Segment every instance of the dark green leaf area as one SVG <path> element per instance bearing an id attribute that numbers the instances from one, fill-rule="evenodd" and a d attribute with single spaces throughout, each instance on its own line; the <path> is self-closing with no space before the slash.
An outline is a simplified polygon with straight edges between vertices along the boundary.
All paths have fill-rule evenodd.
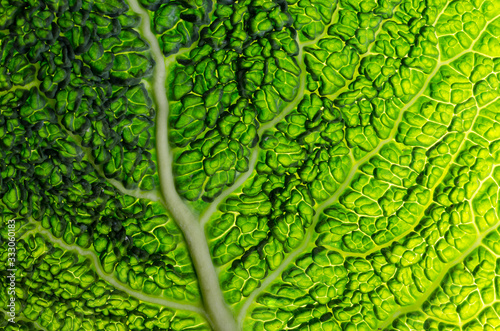
<path id="1" fill-rule="evenodd" d="M 328 35 L 340 37 L 348 45 L 354 48 L 360 53 L 366 53 L 371 43 L 375 42 L 376 33 L 380 26 L 390 27 L 397 30 L 402 29 L 403 34 L 398 35 L 394 33 L 394 39 L 398 39 L 400 43 L 412 42 L 412 38 L 411 34 L 415 34 L 423 26 L 427 24 L 432 25 L 434 19 L 433 17 L 436 13 L 435 8 L 443 4 L 433 2 L 426 5 L 432 9 L 422 14 L 423 9 L 427 8 L 421 3 L 402 2 L 398 0 L 374 1 L 364 1 L 348 0 L 339 2 L 342 9 L 338 11 L 338 20 L 328 28 Z M 401 15 L 396 14 L 396 19 L 404 24 L 400 24 L 388 23 L 387 21 L 393 17 L 395 11 L 401 13 Z M 378 40 L 386 40 L 388 39 L 377 37 Z"/>
<path id="2" fill-rule="evenodd" d="M 338 91 L 345 86 L 347 81 L 351 80 L 354 77 L 355 71 L 360 61 L 360 57 L 355 49 L 347 45 L 340 38 L 326 38 L 320 40 L 317 45 L 305 48 L 305 64 L 311 76 L 312 80 L 319 82 L 319 93 L 322 95 L 331 95 Z"/>
<path id="3" fill-rule="evenodd" d="M 331 22 L 334 12 L 337 7 L 338 1 L 324 0 L 287 0 L 288 10 L 293 19 L 293 26 L 299 33 L 301 40 L 313 40 L 323 34 L 327 25 Z"/>
<path id="4" fill-rule="evenodd" d="M 32 82 L 36 79 L 36 69 L 34 65 L 30 63 L 26 54 L 21 54 L 16 48 L 14 39 L 0 33 L 0 40 L 2 40 L 0 47 L 0 92 L 3 91 L 8 90 L 15 86 L 25 86 Z"/>
<path id="5" fill-rule="evenodd" d="M 15 325 L 9 322 L 9 318 L 11 317 L 2 312 L 0 312 L 0 330 L 4 331 L 42 331 L 42 329 L 41 329 L 36 326 L 31 322 L 22 320 L 17 320 Z"/>
<path id="6" fill-rule="evenodd" d="M 199 290 L 182 234 L 173 221 L 166 216 L 166 211 L 159 203 L 135 198 L 118 193 L 95 169 L 81 147 L 58 120 L 57 112 L 35 87 L 30 91 L 22 90 L 12 91 L 0 97 L 0 212 L 22 221 L 29 220 L 39 222 L 40 226 L 49 230 L 52 235 L 70 245 L 75 245 L 97 252 L 102 269 L 133 289 L 178 300 L 199 300 Z M 128 89 L 128 100 L 141 100 L 139 90 Z M 134 107 L 134 112 L 141 112 L 141 107 Z M 61 121 L 66 121 L 66 115 Z"/>
<path id="7" fill-rule="evenodd" d="M 140 300 L 123 291 L 117 289 L 99 276 L 95 271 L 92 260 L 75 252 L 65 250 L 50 242 L 43 234 L 29 234 L 17 242 L 16 286 L 16 318 L 23 318 L 35 322 L 45 330 L 51 331 L 64 330 L 130 330 L 184 330 L 194 328 L 205 331 L 210 330 L 206 321 L 198 315 L 180 310 L 176 311 Z M 15 329 L 5 325 L 2 319 L 0 330 L 19 330 L 28 331 L 39 330 L 33 324 L 16 320 Z M 10 273 L 3 266 L 0 271 L 3 276 L 0 285 L 1 293 L 7 293 L 7 277 Z M 0 248 L 0 261 L 6 266 L 7 241 L 2 241 Z M 9 297 L 2 294 L 0 302 L 3 306 L 7 305 Z"/>
<path id="8" fill-rule="evenodd" d="M 152 73 L 154 62 L 148 52 L 148 46 L 135 29 L 139 22 L 138 18 L 127 14 L 128 6 L 122 1 L 87 1 L 76 3 L 67 2 L 53 3 L 16 1 L 11 4 L 12 19 L 6 20 L 0 48 L 0 91 L 19 86 L 36 85 L 53 107 L 57 119 L 75 138 L 76 143 L 87 149 L 106 177 L 119 180 L 127 189 L 153 190 L 157 182 L 152 135 L 155 115 L 150 98 L 141 80 Z"/>
<path id="9" fill-rule="evenodd" d="M 203 31 L 199 47 L 180 59 L 170 76 L 171 88 L 169 92 L 171 100 L 170 125 L 170 141 L 178 147 L 174 169 L 177 189 L 182 196 L 189 200 L 196 200 L 201 198 L 205 201 L 211 201 L 221 193 L 225 187 L 232 185 L 238 174 L 247 171 L 252 151 L 259 139 L 258 130 L 261 125 L 274 119 L 298 93 L 300 69 L 296 60 L 298 49 L 294 30 L 274 25 L 272 18 L 267 18 L 271 27 L 262 31 L 257 29 L 261 25 L 254 23 L 254 18 L 243 10 L 238 14 L 235 9 L 240 3 L 232 6 L 218 5 L 215 14 L 218 18 L 207 28 Z M 255 10 L 266 15 L 272 15 L 266 3 L 253 3 Z M 281 7 L 273 7 L 276 11 Z"/>
<path id="10" fill-rule="evenodd" d="M 199 38 L 199 30 L 202 25 L 206 25 L 210 22 L 209 15 L 212 9 L 212 0 L 206 0 L 178 1 L 154 0 L 140 0 L 141 5 L 150 11 L 151 25 L 151 30 L 157 37 L 162 51 L 165 56 L 175 53 L 181 48 L 188 47 Z"/>

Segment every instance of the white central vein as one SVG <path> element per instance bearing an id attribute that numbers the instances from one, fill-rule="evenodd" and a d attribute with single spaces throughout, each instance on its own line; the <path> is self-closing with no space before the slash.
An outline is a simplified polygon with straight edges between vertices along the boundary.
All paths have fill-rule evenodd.
<path id="1" fill-rule="evenodd" d="M 212 262 L 206 237 L 203 228 L 198 221 L 198 218 L 179 196 L 175 187 L 173 172 L 173 154 L 169 146 L 168 133 L 168 122 L 169 106 L 167 97 L 166 80 L 167 76 L 165 59 L 159 45 L 157 38 L 151 31 L 149 14 L 138 4 L 137 0 L 128 0 L 131 9 L 142 17 L 141 28 L 142 35 L 150 45 L 152 56 L 156 62 L 154 70 L 154 97 L 157 111 L 156 126 L 156 135 L 159 178 L 162 192 L 164 198 L 163 202 L 182 231 L 190 252 L 191 258 L 197 274 L 205 308 L 213 328 L 218 331 L 232 331 L 236 330 L 235 320 L 224 300 L 215 268 Z"/>

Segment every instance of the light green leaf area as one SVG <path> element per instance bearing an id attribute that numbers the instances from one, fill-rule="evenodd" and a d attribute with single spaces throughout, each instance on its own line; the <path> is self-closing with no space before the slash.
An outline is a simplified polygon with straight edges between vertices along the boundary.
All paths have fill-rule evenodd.
<path id="1" fill-rule="evenodd" d="M 0 331 L 137 331 L 270 331 L 293 330 L 326 331 L 475 331 L 500 329 L 500 4 L 495 0 L 55 0 L 0 0 Z"/>

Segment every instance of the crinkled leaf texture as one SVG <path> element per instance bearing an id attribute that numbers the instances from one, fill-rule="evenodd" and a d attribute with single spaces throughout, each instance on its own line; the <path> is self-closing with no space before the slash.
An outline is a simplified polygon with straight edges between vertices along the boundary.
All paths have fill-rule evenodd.
<path id="1" fill-rule="evenodd" d="M 412 331 L 460 331 L 500 330 L 500 13 L 499 0 L 0 0 L 0 330 L 13 331 L 134 331 L 276 331 L 280 330 L 345 331 L 385 330 Z"/>

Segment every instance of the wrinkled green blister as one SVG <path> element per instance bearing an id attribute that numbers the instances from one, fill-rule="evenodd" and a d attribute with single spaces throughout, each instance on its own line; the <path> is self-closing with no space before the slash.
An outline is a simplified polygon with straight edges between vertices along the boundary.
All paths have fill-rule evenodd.
<path id="1" fill-rule="evenodd" d="M 0 330 L 130 331 L 276 331 L 285 330 L 334 331 L 452 331 L 496 330 L 500 328 L 500 51 L 500 1 L 489 0 L 0 0 Z"/>

